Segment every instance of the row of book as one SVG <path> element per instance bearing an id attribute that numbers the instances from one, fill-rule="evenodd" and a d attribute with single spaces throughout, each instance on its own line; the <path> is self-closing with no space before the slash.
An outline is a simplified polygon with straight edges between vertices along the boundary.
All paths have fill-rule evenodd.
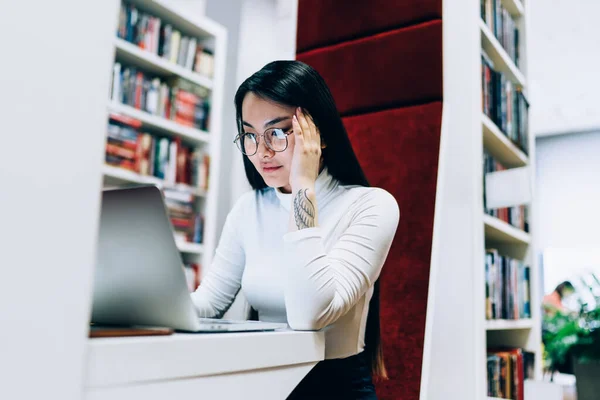
<path id="1" fill-rule="evenodd" d="M 118 63 L 114 63 L 110 96 L 112 101 L 130 106 L 156 116 L 170 120 L 182 125 L 205 130 L 209 129 L 210 109 L 209 91 L 178 77 L 163 81 L 159 78 L 150 76 L 134 67 L 125 67 Z"/>
<path id="2" fill-rule="evenodd" d="M 198 38 L 184 35 L 170 24 L 164 22 L 159 18 L 138 9 L 135 5 L 121 3 L 117 36 L 143 49 L 159 56 L 175 64 L 204 76 L 211 78 L 214 72 L 214 57 L 212 51 L 204 47 Z"/>
<path id="3" fill-rule="evenodd" d="M 496 249 L 487 249 L 485 257 L 486 319 L 490 320 L 499 319 L 504 319 L 513 320 L 527 318 L 531 318 L 530 273 L 530 267 L 526 265 L 521 261 L 506 256 L 500 255 Z"/>
<path id="4" fill-rule="evenodd" d="M 184 268 L 187 286 L 190 293 L 195 291 L 199 287 L 201 278 L 200 274 L 201 270 L 200 264 L 196 263 L 186 263 L 183 268 Z"/>
<path id="5" fill-rule="evenodd" d="M 141 121 L 115 113 L 111 113 L 108 124 L 105 157 L 105 162 L 109 165 L 126 169 L 147 176 L 151 176 L 161 179 L 170 184 L 185 184 L 205 190 L 208 189 L 209 179 L 210 156 L 201 149 L 187 146 L 182 143 L 180 138 L 168 138 L 140 131 L 142 126 Z"/>
<path id="6" fill-rule="evenodd" d="M 481 0 L 481 17 L 513 61 L 517 67 L 520 65 L 519 42 L 519 31 L 516 23 L 512 16 L 504 7 L 501 0 Z"/>
<path id="7" fill-rule="evenodd" d="M 498 171 L 502 171 L 506 169 L 503 165 L 498 162 L 488 153 L 484 151 L 483 158 L 483 172 L 484 180 L 483 184 L 484 196 L 484 212 L 487 214 L 497 218 L 525 232 L 529 232 L 529 207 L 525 205 L 521 205 L 507 208 L 498 208 L 494 209 L 488 208 L 485 195 L 486 191 L 486 174 Z"/>
<path id="8" fill-rule="evenodd" d="M 487 389 L 489 397 L 517 400 L 524 400 L 524 382 L 528 379 L 534 379 L 534 366 L 535 356 L 533 352 L 529 352 L 518 348 L 506 348 L 504 349 L 488 349 L 487 356 L 487 381 L 488 385 Z"/>
<path id="9" fill-rule="evenodd" d="M 482 50 L 482 101 L 483 111 L 513 143 L 527 154 L 528 152 L 528 114 L 529 104 L 521 88 L 512 82 L 503 74 L 495 70 L 493 63 L 486 53 Z"/>
<path id="10" fill-rule="evenodd" d="M 168 215 L 171 222 L 176 240 L 185 242 L 196 243 L 202 243 L 203 239 L 203 233 L 204 219 L 202 215 L 195 211 L 194 202 L 194 198 L 192 194 L 170 189 L 163 189 L 164 196 Z"/>

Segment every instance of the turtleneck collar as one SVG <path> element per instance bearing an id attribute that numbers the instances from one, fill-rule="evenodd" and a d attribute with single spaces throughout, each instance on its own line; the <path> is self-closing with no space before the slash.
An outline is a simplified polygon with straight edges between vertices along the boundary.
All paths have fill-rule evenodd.
<path id="1" fill-rule="evenodd" d="M 317 200 L 317 206 L 322 207 L 326 204 L 334 193 L 336 188 L 339 186 L 339 182 L 329 174 L 327 169 L 325 166 L 315 181 L 315 188 Z M 279 188 L 275 188 L 274 190 L 283 208 L 288 211 L 290 211 L 293 193 L 282 193 Z"/>

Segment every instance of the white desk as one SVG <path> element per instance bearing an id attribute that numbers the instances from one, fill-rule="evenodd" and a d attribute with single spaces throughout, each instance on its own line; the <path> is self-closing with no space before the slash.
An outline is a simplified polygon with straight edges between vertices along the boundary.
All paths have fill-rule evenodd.
<path id="1" fill-rule="evenodd" d="M 267 399 L 280 400 L 285 398 L 316 363 L 324 358 L 324 332 L 297 332 L 289 330 L 276 332 L 210 334 L 176 334 L 169 336 L 134 337 L 128 338 L 95 338 L 88 341 L 85 377 L 85 400 L 178 399 L 192 398 L 199 399 Z"/>

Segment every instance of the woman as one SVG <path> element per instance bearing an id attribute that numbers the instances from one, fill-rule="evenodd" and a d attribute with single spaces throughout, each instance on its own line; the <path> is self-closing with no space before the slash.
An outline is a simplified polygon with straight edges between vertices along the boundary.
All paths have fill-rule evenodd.
<path id="1" fill-rule="evenodd" d="M 386 377 L 379 339 L 379 297 L 377 281 L 398 225 L 399 211 L 395 199 L 385 190 L 370 187 L 356 158 L 330 92 L 321 76 L 308 65 L 295 61 L 276 61 L 267 65 L 244 82 L 235 95 L 238 130 L 235 142 L 242 154 L 247 177 L 254 191 L 242 196 L 228 215 L 213 263 L 201 285 L 192 296 L 199 315 L 203 317 L 218 317 L 225 313 L 240 288 L 262 321 L 287 322 L 293 330 L 318 330 L 326 327 L 326 360 L 318 364 L 290 395 L 290 399 L 342 398 L 347 399 L 377 399 L 371 376 Z"/>
<path id="2" fill-rule="evenodd" d="M 575 289 L 573 285 L 570 281 L 564 281 L 557 285 L 553 292 L 549 294 L 544 296 L 542 303 L 544 309 L 549 315 L 553 315 L 558 311 L 564 313 L 568 313 L 569 311 L 565 304 L 565 300 L 575 293 Z"/>

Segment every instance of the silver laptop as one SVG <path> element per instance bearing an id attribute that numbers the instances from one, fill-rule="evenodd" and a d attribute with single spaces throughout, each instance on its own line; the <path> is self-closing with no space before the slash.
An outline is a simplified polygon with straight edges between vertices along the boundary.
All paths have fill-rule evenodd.
<path id="1" fill-rule="evenodd" d="M 177 248 L 161 191 L 156 186 L 143 186 L 134 188 L 103 190 L 94 286 L 92 322 L 96 324 L 161 326 L 189 332 L 222 332 L 263 331 L 287 328 L 287 324 L 198 318 L 187 287 L 181 256 Z"/>

